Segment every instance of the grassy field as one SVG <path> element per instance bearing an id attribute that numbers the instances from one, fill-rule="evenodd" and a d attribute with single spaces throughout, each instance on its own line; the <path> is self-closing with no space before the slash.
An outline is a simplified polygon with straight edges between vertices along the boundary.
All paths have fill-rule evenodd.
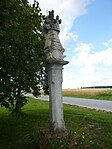
<path id="1" fill-rule="evenodd" d="M 9 114 L 7 110 L 3 108 L 0 108 L 0 149 L 36 149 L 35 142 L 38 142 L 38 139 L 40 139 L 44 145 L 45 141 L 43 137 L 43 134 L 40 135 L 38 130 L 47 130 L 49 127 L 49 107 L 48 102 L 39 100 L 31 99 L 30 98 L 28 104 L 24 106 L 23 111 L 24 113 L 19 117 L 13 117 Z M 66 127 L 68 130 L 72 130 L 72 132 L 76 132 L 75 135 L 74 133 L 77 144 L 77 149 L 111 149 L 112 147 L 112 113 L 99 111 L 92 110 L 84 108 L 80 108 L 76 106 L 64 105 L 64 115 L 65 119 Z M 52 138 L 50 143 L 54 146 L 48 148 L 48 149 L 57 149 L 57 147 L 53 145 L 56 143 L 56 139 L 53 143 L 53 139 Z M 62 145 L 61 149 L 62 148 L 66 149 Z M 47 148 L 46 146 L 45 149 L 47 149 Z"/>
<path id="2" fill-rule="evenodd" d="M 90 98 L 93 99 L 91 98 L 95 99 L 108 100 L 112 100 L 112 89 L 107 88 L 109 89 L 103 88 L 88 88 L 84 89 L 63 89 L 63 96 L 73 97 L 86 98 Z"/>

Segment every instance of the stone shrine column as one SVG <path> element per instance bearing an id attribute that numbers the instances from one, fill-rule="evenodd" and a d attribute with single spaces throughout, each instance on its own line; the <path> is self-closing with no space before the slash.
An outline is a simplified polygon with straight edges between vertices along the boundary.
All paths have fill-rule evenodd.
<path id="1" fill-rule="evenodd" d="M 48 72 L 49 90 L 49 94 L 50 112 L 50 126 L 51 130 L 56 131 L 65 131 L 65 124 L 63 116 L 63 107 L 62 94 L 62 90 L 63 72 L 63 65 L 65 65 L 69 63 L 69 62 L 64 60 L 65 56 L 63 54 L 65 50 L 64 49 L 62 45 L 58 36 L 58 35 L 60 31 L 59 24 L 61 24 L 61 19 L 60 21 L 59 16 L 56 16 L 56 19 L 54 19 L 54 11 L 52 10 L 53 11 L 49 11 L 49 14 L 43 26 L 43 31 L 45 39 L 45 44 L 44 51 L 46 55 L 46 61 Z"/>
<path id="2" fill-rule="evenodd" d="M 64 131 L 65 129 L 65 124 L 63 116 L 63 104 L 62 93 L 62 89 L 63 73 L 63 65 L 65 65 L 69 62 L 65 61 L 52 61 L 52 60 L 48 62 L 48 73 L 49 85 L 49 89 L 50 95 L 49 93 L 50 115 L 50 126 L 51 130 L 56 131 Z"/>

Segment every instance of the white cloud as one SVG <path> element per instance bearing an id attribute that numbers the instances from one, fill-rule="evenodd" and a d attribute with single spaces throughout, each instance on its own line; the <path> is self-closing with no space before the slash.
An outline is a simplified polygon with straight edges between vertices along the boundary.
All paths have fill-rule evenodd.
<path id="1" fill-rule="evenodd" d="M 80 75 L 77 74 L 75 68 L 73 70 L 73 66 L 71 71 L 65 68 L 64 70 L 63 81 L 62 87 L 65 88 L 77 88 L 83 86 L 83 83 L 81 79 L 80 80 Z M 67 67 L 69 67 L 70 64 L 69 63 Z"/>
<path id="2" fill-rule="evenodd" d="M 72 58 L 71 63 L 72 63 L 77 66 L 80 67 L 84 67 L 87 63 L 88 65 L 88 60 L 91 54 L 92 45 L 91 44 L 82 43 L 78 44 L 78 45 L 75 49 L 75 56 Z"/>
<path id="3" fill-rule="evenodd" d="M 69 36 L 76 42 L 79 36 L 74 32 L 70 33 L 69 32 Z"/>
<path id="4" fill-rule="evenodd" d="M 46 14 L 46 11 L 49 10 L 54 10 L 55 14 L 55 15 L 59 15 L 63 22 L 63 27 L 64 27 L 63 29 L 65 30 L 65 27 L 68 31 L 70 29 L 73 23 L 73 22 L 77 17 L 82 15 L 86 13 L 86 7 L 90 2 L 92 0 L 79 0 L 81 1 L 77 0 L 52 0 L 54 1 L 50 0 L 38 0 L 39 4 L 40 4 L 40 8 L 41 8 L 43 13 Z M 33 0 L 28 0 L 31 1 Z"/>
<path id="5" fill-rule="evenodd" d="M 71 71 L 67 69 L 65 69 L 63 75 L 64 75 L 63 78 L 63 88 L 77 88 L 81 87 L 96 86 L 105 86 L 103 85 L 107 86 L 112 85 L 112 74 L 111 70 L 109 71 L 103 72 L 105 71 L 94 72 L 90 74 L 91 73 L 87 73 L 78 71 L 75 66 L 72 66 L 72 67 Z"/>
<path id="6" fill-rule="evenodd" d="M 72 58 L 71 63 L 72 63 L 76 66 L 79 67 L 80 72 L 83 73 L 89 74 L 99 71 L 106 71 L 110 69 L 111 67 L 112 69 L 112 48 L 107 48 L 103 50 L 98 52 L 94 52 L 92 48 L 93 48 L 92 44 L 81 43 L 78 45 L 79 46 L 75 48 L 75 52 L 76 52 L 74 57 Z"/>
<path id="7" fill-rule="evenodd" d="M 109 48 L 110 46 L 112 49 L 112 38 L 107 41 L 102 44 Z"/>
<path id="8" fill-rule="evenodd" d="M 59 36 L 61 41 L 64 48 L 66 49 L 70 48 L 70 41 L 71 39 L 75 41 L 77 40 L 78 36 L 76 33 L 69 33 L 70 30 L 72 26 L 75 19 L 80 16 L 85 14 L 87 10 L 86 9 L 87 5 L 93 0 L 52 0 L 54 1 L 50 0 L 38 0 L 39 4 L 40 7 L 43 13 L 43 14 L 47 15 L 47 13 L 46 12 L 50 10 L 54 10 L 55 15 L 59 15 L 59 16 L 62 20 L 62 24 L 60 25 L 61 29 L 60 35 Z M 34 0 L 27 0 L 31 3 L 33 3 Z"/>
<path id="9" fill-rule="evenodd" d="M 84 43 L 79 43 L 75 49 L 74 54 L 74 55 L 71 60 L 69 66 L 70 67 L 72 68 L 72 73 L 71 71 L 70 76 L 68 75 L 64 72 L 66 76 L 65 75 L 64 79 L 67 80 L 67 84 L 66 83 L 63 85 L 67 86 L 68 83 L 68 87 L 69 89 L 70 87 L 69 83 L 70 85 L 71 83 L 71 88 L 77 87 L 88 86 L 105 85 L 112 85 L 112 65 L 112 48 L 108 47 L 101 51 L 94 51 L 94 47 L 93 45 L 89 43 L 90 44 Z M 69 71 L 68 72 L 69 74 Z"/>
<path id="10" fill-rule="evenodd" d="M 70 50 L 73 44 L 77 41 L 78 37 L 78 35 L 74 32 L 67 33 L 65 32 L 60 32 L 60 35 L 59 36 L 62 44 L 66 51 L 67 50 L 69 49 Z"/>

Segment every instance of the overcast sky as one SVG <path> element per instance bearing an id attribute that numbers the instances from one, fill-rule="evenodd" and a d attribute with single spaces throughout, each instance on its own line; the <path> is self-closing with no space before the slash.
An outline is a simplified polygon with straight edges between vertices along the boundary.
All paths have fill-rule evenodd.
<path id="1" fill-rule="evenodd" d="M 46 15 L 48 10 L 53 10 L 55 11 L 55 15 L 59 15 L 62 20 L 62 24 L 60 25 L 61 29 L 60 35 L 60 39 L 64 48 L 65 48 L 65 52 L 66 58 L 64 59 L 70 62 L 68 65 L 64 66 L 63 79 L 63 88 L 74 88 L 88 86 L 112 85 L 112 0 L 52 0 L 38 0 L 41 9 L 44 15 L 45 14 Z M 33 0 L 29 0 L 31 4 Z"/>

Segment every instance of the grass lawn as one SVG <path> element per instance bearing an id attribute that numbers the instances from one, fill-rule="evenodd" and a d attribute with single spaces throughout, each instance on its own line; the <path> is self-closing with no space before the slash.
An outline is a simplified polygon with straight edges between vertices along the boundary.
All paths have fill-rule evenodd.
<path id="1" fill-rule="evenodd" d="M 35 142 L 39 136 L 38 134 L 38 130 L 44 130 L 49 128 L 49 107 L 48 102 L 39 100 L 31 99 L 30 97 L 28 104 L 27 104 L 23 107 L 23 111 L 24 113 L 19 117 L 12 117 L 6 109 L 2 108 L 0 108 L 0 149 L 36 149 L 32 144 L 31 146 L 31 142 Z M 67 129 L 76 132 L 75 136 L 77 141 L 77 149 L 111 149 L 112 147 L 112 113 L 93 110 L 88 109 L 84 108 L 80 108 L 76 106 L 66 105 L 64 105 L 64 114 L 66 126 Z M 55 146 L 54 149 L 58 149 Z M 42 139 L 44 145 L 44 138 L 43 140 Z"/>
<path id="2" fill-rule="evenodd" d="M 112 100 L 112 88 L 106 88 L 108 89 L 104 88 L 89 88 L 83 89 L 84 88 L 80 89 L 63 89 L 63 96 L 73 97 L 84 98 L 96 99 L 105 100 Z"/>

